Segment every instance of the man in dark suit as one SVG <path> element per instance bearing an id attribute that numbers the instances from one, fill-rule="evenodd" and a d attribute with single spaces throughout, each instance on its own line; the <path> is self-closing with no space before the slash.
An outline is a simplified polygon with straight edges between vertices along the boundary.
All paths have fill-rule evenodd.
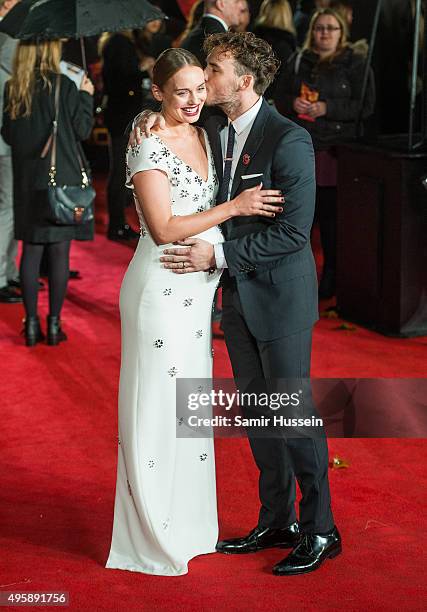
<path id="1" fill-rule="evenodd" d="M 265 381 L 267 387 L 279 380 L 308 381 L 310 374 L 312 327 L 318 317 L 316 269 L 310 243 L 315 201 L 314 153 L 310 136 L 304 129 L 282 116 L 262 99 L 262 95 L 274 77 L 278 64 L 270 45 L 249 33 L 224 33 L 211 36 L 204 46 L 209 60 L 205 73 L 209 105 L 218 105 L 228 118 L 211 116 L 205 122 L 220 183 L 217 204 L 231 199 L 247 188 L 257 189 L 261 181 L 264 189 L 281 189 L 285 196 L 284 211 L 271 219 L 256 217 L 230 219 L 223 226 L 225 242 L 216 245 L 194 238 L 179 242 L 180 249 L 165 249 L 164 266 L 181 274 L 223 267 L 223 327 L 227 346 L 236 380 Z M 287 435 L 282 431 L 267 431 L 267 436 L 257 436 L 248 431 L 249 442 L 260 473 L 259 490 L 261 505 L 258 524 L 247 536 L 217 543 L 217 551 L 227 553 L 249 553 L 272 547 L 292 547 L 291 553 L 273 568 L 273 573 L 280 575 L 300 574 L 315 570 L 328 558 L 333 558 L 341 552 L 341 539 L 332 517 L 328 477 L 328 451 L 325 436 Z M 295 511 L 295 479 L 302 492 L 298 524 Z M 305 409 L 315 412 L 308 392 Z"/>
<path id="2" fill-rule="evenodd" d="M 211 34 L 226 32 L 230 27 L 237 26 L 240 20 L 240 14 L 243 7 L 243 0 L 205 0 L 204 5 L 204 14 L 201 20 L 182 42 L 181 46 L 185 49 L 193 53 L 199 60 L 203 67 L 206 66 L 206 54 L 203 47 L 206 37 Z"/>

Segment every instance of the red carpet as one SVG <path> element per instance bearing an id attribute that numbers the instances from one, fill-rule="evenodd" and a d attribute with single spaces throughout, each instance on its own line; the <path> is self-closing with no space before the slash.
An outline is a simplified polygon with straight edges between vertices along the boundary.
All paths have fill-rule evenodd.
<path id="1" fill-rule="evenodd" d="M 311 575 L 283 578 L 270 575 L 271 565 L 285 554 L 280 549 L 237 558 L 216 554 L 199 558 L 190 563 L 190 572 L 186 577 L 164 578 L 104 569 L 112 526 L 117 441 L 116 397 L 120 358 L 120 332 L 117 301 L 120 282 L 132 252 L 128 247 L 108 242 L 99 234 L 95 242 L 72 245 L 72 267 L 80 269 L 84 280 L 71 282 L 62 320 L 70 340 L 59 347 L 26 348 L 18 334 L 23 314 L 22 306 L 0 306 L 0 344 L 2 364 L 2 392 L 0 536 L 1 540 L 0 591 L 68 591 L 73 610 L 284 610 L 425 610 L 424 571 L 427 454 L 424 440 L 330 440 L 330 452 L 347 458 L 350 468 L 330 471 L 334 513 L 343 537 L 344 554 Z M 399 340 L 386 338 L 359 328 L 352 332 L 334 330 L 340 322 L 322 319 L 316 327 L 312 370 L 315 376 L 342 376 L 421 377 L 426 375 L 426 338 Z M 222 536 L 241 534 L 255 525 L 257 518 L 257 474 L 245 439 L 217 441 L 219 512 Z M 215 341 L 216 374 L 229 375 L 230 369 L 223 341 Z M 41 315 L 46 315 L 47 290 L 40 293 Z"/>

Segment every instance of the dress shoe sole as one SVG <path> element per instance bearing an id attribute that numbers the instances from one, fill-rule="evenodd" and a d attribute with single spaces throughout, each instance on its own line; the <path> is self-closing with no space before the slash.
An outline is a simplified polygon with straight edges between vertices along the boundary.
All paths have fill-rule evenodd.
<path id="1" fill-rule="evenodd" d="M 240 550 L 226 550 L 216 549 L 217 552 L 224 554 L 230 554 L 228 555 L 237 554 L 247 554 L 254 553 L 273 548 L 278 548 L 285 549 L 294 548 L 296 545 L 296 543 L 282 543 L 278 544 L 274 544 L 267 546 L 250 549 Z"/>
<path id="2" fill-rule="evenodd" d="M 286 576 L 299 575 L 309 573 L 314 571 L 318 569 L 323 563 L 327 559 L 332 559 L 336 557 L 343 552 L 341 544 L 338 548 L 336 548 L 326 555 L 324 557 L 318 564 L 309 568 L 305 569 L 288 570 L 283 572 L 279 571 L 275 571 L 273 567 L 272 573 L 277 576 Z"/>

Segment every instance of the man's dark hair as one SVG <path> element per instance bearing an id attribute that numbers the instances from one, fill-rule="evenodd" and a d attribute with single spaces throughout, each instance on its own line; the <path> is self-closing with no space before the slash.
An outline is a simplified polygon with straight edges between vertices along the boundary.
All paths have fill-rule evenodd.
<path id="1" fill-rule="evenodd" d="M 257 94 L 262 95 L 272 82 L 280 64 L 279 60 L 275 56 L 271 46 L 262 39 L 249 32 L 233 33 L 235 32 L 223 32 L 225 33 L 213 34 L 205 38 L 204 47 L 204 51 L 208 55 L 214 51 L 226 54 L 231 54 L 235 63 L 236 75 L 241 76 L 248 73 L 254 77 L 254 90 Z"/>

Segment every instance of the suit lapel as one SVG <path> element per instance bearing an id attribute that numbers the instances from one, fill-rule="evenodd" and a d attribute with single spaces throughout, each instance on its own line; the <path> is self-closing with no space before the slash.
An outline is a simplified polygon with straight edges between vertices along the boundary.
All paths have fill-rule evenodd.
<path id="1" fill-rule="evenodd" d="M 234 175 L 230 198 L 232 199 L 235 195 L 241 181 L 242 174 L 249 174 L 250 166 L 257 151 L 264 137 L 264 130 L 270 110 L 268 103 L 264 100 L 244 145 Z M 249 163 L 244 164 L 243 161 L 245 155 L 249 156 Z"/>

